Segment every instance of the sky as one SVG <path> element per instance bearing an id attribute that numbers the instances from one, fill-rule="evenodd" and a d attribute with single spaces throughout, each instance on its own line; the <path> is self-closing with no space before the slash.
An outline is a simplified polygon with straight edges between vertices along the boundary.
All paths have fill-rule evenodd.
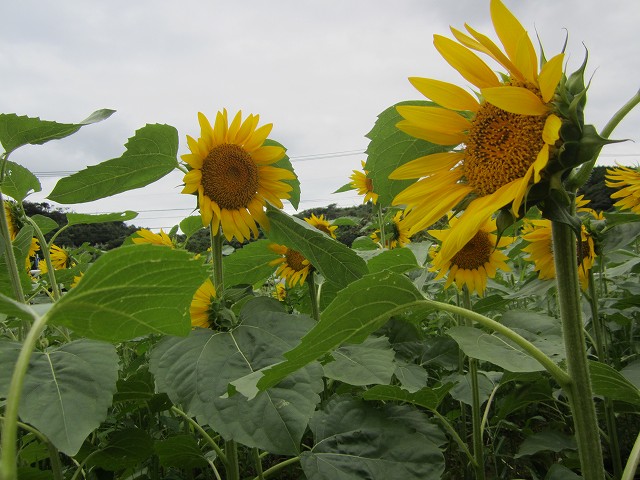
<path id="1" fill-rule="evenodd" d="M 494 39 L 487 0 L 259 0 L 225 1 L 184 0 L 177 2 L 150 0 L 61 0 L 56 2 L 25 0 L 0 5 L 0 111 L 67 123 L 79 122 L 95 110 L 106 108 L 117 110 L 110 119 L 84 127 L 71 137 L 39 146 L 25 146 L 10 157 L 39 176 L 43 190 L 26 199 L 87 214 L 133 210 L 141 213 L 130 223 L 147 228 L 167 230 L 195 211 L 195 197 L 181 194 L 182 173 L 176 172 L 149 186 L 86 204 L 59 205 L 46 199 L 59 177 L 123 154 L 125 141 L 145 124 L 172 124 L 180 134 L 179 154 L 187 153 L 186 135 L 199 136 L 198 111 L 212 119 L 221 108 L 260 115 L 261 123 L 274 123 L 270 137 L 284 145 L 301 182 L 302 195 L 299 210 L 328 205 L 349 206 L 363 202 L 355 191 L 333 194 L 366 159 L 367 137 L 379 113 L 397 102 L 423 98 L 406 79 L 411 76 L 436 78 L 468 88 L 466 81 L 441 58 L 433 45 L 433 33 L 450 36 L 449 25 L 462 29 L 465 22 Z M 589 50 L 587 75 L 591 82 L 585 117 L 598 130 L 640 87 L 640 3 L 636 0 L 503 0 L 534 38 L 538 34 L 549 58 L 561 50 L 568 32 L 567 72 L 576 70 Z M 597 165 L 640 164 L 640 107 L 622 122 L 611 137 L 632 140 L 604 148 Z"/>

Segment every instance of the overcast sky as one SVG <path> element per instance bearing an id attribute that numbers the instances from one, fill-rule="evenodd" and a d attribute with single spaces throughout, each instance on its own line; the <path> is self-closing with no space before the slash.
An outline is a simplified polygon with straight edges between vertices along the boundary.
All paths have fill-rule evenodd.
<path id="1" fill-rule="evenodd" d="M 186 135 L 198 136 L 197 111 L 201 111 L 213 120 L 218 109 L 260 114 L 261 122 L 275 124 L 270 137 L 286 146 L 302 185 L 300 210 L 335 203 L 344 206 L 362 203 L 354 192 L 330 194 L 348 181 L 352 170 L 359 169 L 369 140 L 365 136 L 382 110 L 400 101 L 421 98 L 406 79 L 410 76 L 432 77 L 467 86 L 466 82 L 439 56 L 432 43 L 434 33 L 449 35 L 449 24 L 462 29 L 465 22 L 495 39 L 490 23 L 489 0 L 245 0 L 241 1 L 61 0 L 56 2 L 23 0 L 3 3 L 0 9 L 0 111 L 69 123 L 78 122 L 100 107 L 118 110 L 106 121 L 85 127 L 72 137 L 40 146 L 26 146 L 10 158 L 41 175 L 43 191 L 27 199 L 45 202 L 61 171 L 76 171 L 122 154 L 126 140 L 147 123 L 165 123 L 178 128 L 181 154 L 186 152 Z M 549 58 L 560 50 L 568 30 L 569 72 L 581 64 L 585 45 L 589 51 L 588 76 L 592 77 L 585 119 L 600 130 L 612 114 L 640 88 L 640 2 L 636 0 L 504 0 L 534 38 L 537 30 Z M 132 223 L 150 228 L 169 228 L 194 209 L 194 197 L 179 194 L 182 175 L 177 172 L 151 186 L 92 203 L 64 206 L 78 212 L 141 211 Z M 605 148 L 598 164 L 640 163 L 640 107 L 624 121 L 612 136 L 636 140 Z"/>

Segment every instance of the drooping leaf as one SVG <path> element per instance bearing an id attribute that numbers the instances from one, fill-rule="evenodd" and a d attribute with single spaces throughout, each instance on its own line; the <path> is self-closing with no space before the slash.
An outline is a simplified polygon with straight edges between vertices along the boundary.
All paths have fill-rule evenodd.
<path id="1" fill-rule="evenodd" d="M 262 239 L 246 244 L 241 248 L 236 250 L 230 255 L 223 257 L 223 265 L 224 285 L 229 286 L 244 284 L 255 285 L 262 282 L 275 272 L 276 267 L 269 265 L 269 262 L 279 258 L 278 254 L 269 249 L 270 241 Z"/>
<path id="2" fill-rule="evenodd" d="M 413 180 L 389 180 L 389 175 L 396 169 L 407 162 L 430 154 L 444 152 L 452 148 L 433 144 L 424 140 L 415 138 L 399 130 L 395 125 L 402 119 L 395 107 L 402 105 L 434 106 L 433 102 L 423 101 L 404 101 L 388 108 L 380 114 L 373 128 L 366 136 L 371 140 L 366 151 L 368 157 L 365 168 L 368 172 L 368 177 L 372 179 L 374 192 L 379 195 L 378 202 L 384 206 L 391 205 L 393 198 L 405 188 L 411 184 Z"/>
<path id="3" fill-rule="evenodd" d="M 269 239 L 276 243 L 284 245 L 299 252 L 328 280 L 341 286 L 345 286 L 359 278 L 367 272 L 366 263 L 356 253 L 345 245 L 331 238 L 324 233 L 303 221 L 276 209 L 270 209 L 267 213 L 270 223 L 270 228 L 268 234 Z"/>
<path id="4" fill-rule="evenodd" d="M 89 466 L 96 466 L 108 471 L 117 471 L 122 469 L 131 468 L 149 458 L 153 453 L 154 444 L 152 439 L 146 431 L 138 428 L 129 428 L 122 430 L 118 430 L 114 432 L 107 437 L 107 445 L 103 446 L 100 450 L 93 454 L 87 462 Z"/>
<path id="5" fill-rule="evenodd" d="M 169 337 L 156 346 L 151 355 L 150 368 L 155 377 L 157 389 L 168 394 L 172 401 L 179 404 L 202 424 L 208 424 L 227 440 L 233 439 L 245 445 L 262 449 L 275 454 L 299 454 L 301 438 L 320 398 L 317 393 L 323 389 L 321 368 L 318 364 L 310 365 L 266 391 L 260 393 L 250 401 L 244 396 L 229 390 L 229 383 L 278 361 L 283 352 L 293 347 L 315 322 L 307 317 L 290 315 L 283 312 L 252 310 L 251 303 L 265 304 L 261 299 L 248 301 L 249 311 L 241 310 L 242 324 L 230 332 L 217 332 L 201 329 L 195 330 L 186 338 Z"/>
<path id="6" fill-rule="evenodd" d="M 589 370 L 594 394 L 603 396 L 610 399 L 640 405 L 640 390 L 628 380 L 618 371 L 606 364 L 594 361 L 589 361 Z"/>
<path id="7" fill-rule="evenodd" d="M 48 198 L 62 204 L 84 203 L 111 196 L 130 190 L 143 187 L 158 180 L 172 171 L 177 165 L 178 136 L 177 131 L 174 127 L 167 125 L 149 124 L 136 131 L 134 136 L 127 141 L 125 153 L 121 157 L 105 161 L 97 165 L 88 167 L 68 177 L 62 178 L 56 185 Z"/>
<path id="8" fill-rule="evenodd" d="M 154 445 L 154 449 L 159 458 L 161 465 L 166 468 L 171 467 L 190 469 L 201 467 L 206 467 L 208 464 L 195 438 L 191 435 L 176 435 L 163 440 L 156 441 Z"/>
<path id="9" fill-rule="evenodd" d="M 138 216 L 138 213 L 127 209 L 126 211 L 100 214 L 89 214 L 73 213 L 71 212 L 66 214 L 67 221 L 69 226 L 83 224 L 89 224 L 113 222 L 123 222 L 134 219 Z"/>
<path id="10" fill-rule="evenodd" d="M 394 360 L 395 354 L 388 341 L 385 337 L 370 337 L 361 344 L 345 345 L 335 350 L 331 355 L 335 360 L 323 366 L 326 377 L 356 386 L 361 386 L 377 384 L 389 384 L 396 367 Z"/>
<path id="11" fill-rule="evenodd" d="M 104 120 L 113 114 L 114 110 L 103 109 L 94 112 L 84 120 L 76 124 L 66 124 L 42 120 L 37 117 L 18 116 L 15 114 L 0 114 L 0 142 L 4 148 L 5 152 L 9 153 L 21 146 L 29 144 L 43 144 L 51 140 L 61 139 L 74 133 L 84 126 Z"/>
<path id="12" fill-rule="evenodd" d="M 22 202 L 29 194 L 41 191 L 41 184 L 37 177 L 27 169 L 11 161 L 6 161 L 5 177 L 0 186 L 2 193 L 8 195 L 18 202 Z"/>
<path id="13" fill-rule="evenodd" d="M 533 455 L 540 452 L 546 451 L 559 452 L 563 450 L 576 450 L 577 448 L 575 437 L 567 435 L 557 431 L 550 430 L 546 431 L 537 432 L 531 435 L 524 440 L 514 458 Z"/>
<path id="14" fill-rule="evenodd" d="M 49 313 L 51 323 L 69 327 L 79 335 L 100 340 L 117 342 L 152 333 L 179 335 L 187 335 L 191 325 L 188 310 L 195 291 L 209 275 L 201 260 L 196 260 L 187 252 L 156 245 L 127 245 L 108 252 L 101 256 L 84 275 L 78 285 L 53 306 Z"/>
<path id="15" fill-rule="evenodd" d="M 439 479 L 444 471 L 444 457 L 437 444 L 414 427 L 415 418 L 398 415 L 396 406 L 391 405 L 378 409 L 361 401 L 346 397 L 337 397 L 330 401 L 323 409 L 315 414 L 310 425 L 314 438 L 315 444 L 311 450 L 302 453 L 300 463 L 308 480 L 354 480 L 366 478 L 374 480 L 384 480 L 394 478 L 408 480 Z"/>
<path id="16" fill-rule="evenodd" d="M 374 400 L 409 403 L 418 406 L 431 410 L 435 410 L 445 397 L 448 392 L 454 385 L 453 383 L 448 383 L 436 388 L 429 388 L 425 387 L 415 392 L 411 393 L 400 387 L 393 385 L 377 385 L 367 390 L 363 395 L 364 400 Z"/>
<path id="17" fill-rule="evenodd" d="M 80 339 L 44 352 L 33 352 L 25 379 L 19 410 L 21 420 L 32 425 L 46 435 L 59 450 L 71 457 L 77 453 L 86 437 L 105 419 L 115 391 L 118 372 L 118 356 L 115 348 L 112 344 L 85 339 Z"/>

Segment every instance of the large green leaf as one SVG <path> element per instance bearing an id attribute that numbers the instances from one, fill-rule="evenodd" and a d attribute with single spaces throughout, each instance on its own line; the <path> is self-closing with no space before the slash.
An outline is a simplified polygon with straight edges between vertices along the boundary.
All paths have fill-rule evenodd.
<path id="1" fill-rule="evenodd" d="M 72 134 L 79 130 L 82 126 L 87 125 L 101 121 L 109 117 L 116 111 L 113 110 L 104 109 L 94 112 L 84 120 L 76 124 L 66 124 L 42 120 L 37 117 L 18 116 L 15 114 L 0 114 L 0 142 L 3 146 L 6 152 L 9 153 L 21 146 L 28 144 L 42 144 L 51 140 L 63 138 Z"/>
<path id="2" fill-rule="evenodd" d="M 81 224 L 89 224 L 113 222 L 122 222 L 131 220 L 137 217 L 138 213 L 130 210 L 125 210 L 127 211 L 99 214 L 66 213 L 67 221 L 69 226 Z"/>
<path id="3" fill-rule="evenodd" d="M 359 480 L 363 479 L 380 480 L 397 479 L 410 480 L 439 479 L 444 471 L 445 464 L 443 455 L 436 442 L 431 439 L 428 431 L 416 429 L 416 416 L 400 412 L 399 408 L 409 411 L 409 407 L 401 407 L 390 405 L 377 409 L 370 405 L 352 398 L 339 397 L 332 400 L 314 416 L 310 425 L 316 443 L 310 451 L 302 452 L 300 461 L 306 477 L 310 480 Z"/>
<path id="4" fill-rule="evenodd" d="M 453 383 L 448 383 L 436 388 L 423 388 L 415 392 L 411 393 L 400 387 L 393 385 L 377 385 L 369 389 L 363 394 L 363 399 L 368 400 L 390 401 L 408 403 L 431 410 L 435 410 L 444 398 L 449 390 L 453 387 Z"/>
<path id="5" fill-rule="evenodd" d="M 407 277 L 387 271 L 367 275 L 340 291 L 332 303 L 322 312 L 320 321 L 302 340 L 299 345 L 285 354 L 286 361 L 263 371 L 264 377 L 260 379 L 257 385 L 261 390 L 275 384 L 288 375 L 330 352 L 344 343 L 359 343 L 383 325 L 391 316 L 412 310 L 418 310 L 426 307 L 419 302 L 424 299 L 422 295 Z"/>
<path id="6" fill-rule="evenodd" d="M 375 193 L 379 195 L 378 202 L 384 206 L 389 206 L 395 196 L 412 183 L 412 180 L 389 180 L 389 176 L 395 169 L 411 160 L 427 155 L 447 151 L 451 147 L 445 147 L 415 138 L 397 129 L 396 124 L 403 119 L 396 110 L 396 106 L 405 105 L 434 106 L 433 102 L 423 101 L 405 101 L 388 108 L 380 114 L 373 128 L 366 136 L 371 140 L 366 151 L 368 158 L 365 168 L 368 172 L 368 176 L 372 179 Z"/>
<path id="7" fill-rule="evenodd" d="M 122 469 L 131 468 L 149 458 L 153 453 L 154 444 L 152 439 L 146 431 L 138 428 L 131 428 L 112 432 L 107 438 L 107 443 L 99 450 L 91 455 L 87 462 L 88 466 L 96 466 L 108 471 L 117 471 Z"/>
<path id="8" fill-rule="evenodd" d="M 97 165 L 89 167 L 59 181 L 54 188 L 48 198 L 62 204 L 84 203 L 107 197 L 130 190 L 143 187 L 163 177 L 172 171 L 177 165 L 178 136 L 177 131 L 174 127 L 168 125 L 154 124 L 149 124 L 136 131 L 135 136 L 129 139 L 126 145 L 126 151 L 121 157 L 105 161 Z"/>
<path id="9" fill-rule="evenodd" d="M 345 245 L 334 240 L 324 233 L 303 221 L 276 209 L 270 209 L 267 213 L 270 223 L 268 237 L 274 242 L 285 245 L 299 252 L 328 280 L 341 286 L 345 286 L 364 275 L 368 271 L 365 262 L 352 250 Z"/>
<path id="10" fill-rule="evenodd" d="M 164 467 L 175 467 L 185 469 L 189 469 L 206 467 L 208 464 L 195 438 L 191 435 L 179 435 L 170 437 L 164 440 L 156 441 L 154 445 L 154 449 L 160 460 L 160 464 Z"/>
<path id="11" fill-rule="evenodd" d="M 162 341 L 152 352 L 150 365 L 158 390 L 167 393 L 173 402 L 179 404 L 202 424 L 208 424 L 227 440 L 234 440 L 251 447 L 257 447 L 275 454 L 299 454 L 301 438 L 320 398 L 318 394 L 323 388 L 321 367 L 316 363 L 285 379 L 277 385 L 261 393 L 249 402 L 245 396 L 228 392 L 230 382 L 279 361 L 283 352 L 293 347 L 314 323 L 310 318 L 272 311 L 273 303 L 266 304 L 264 297 L 247 302 L 248 310 L 241 311 L 242 325 L 229 332 L 216 332 L 199 328 L 186 338 L 171 337 Z"/>
<path id="12" fill-rule="evenodd" d="M 244 284 L 254 285 L 262 282 L 275 272 L 276 267 L 269 265 L 269 262 L 279 258 L 279 255 L 272 251 L 268 247 L 271 242 L 267 240 L 257 240 L 246 245 L 223 258 L 223 265 L 224 285 L 229 286 Z"/>
<path id="13" fill-rule="evenodd" d="M 19 407 L 19 415 L 22 421 L 29 423 L 46 435 L 57 448 L 64 453 L 71 456 L 77 453 L 86 437 L 106 418 L 116 387 L 119 360 L 115 347 L 111 344 L 85 339 L 80 339 L 43 352 L 33 352 L 25 379 Z M 7 372 L 12 372 L 20 345 L 1 341 L 0 348 L 4 374 L 0 380 L 1 396 L 6 396 L 7 380 Z"/>
<path id="14" fill-rule="evenodd" d="M 372 273 L 386 270 L 390 270 L 397 273 L 403 273 L 420 267 L 417 262 L 415 256 L 411 250 L 407 248 L 397 248 L 390 250 L 385 250 L 369 259 L 367 263 L 369 271 Z"/>
<path id="15" fill-rule="evenodd" d="M 345 345 L 335 350 L 331 355 L 335 360 L 323 366 L 326 377 L 352 385 L 363 386 L 377 384 L 386 384 L 390 382 L 396 368 L 394 361 L 395 354 L 386 337 L 370 337 L 360 344 Z"/>
<path id="16" fill-rule="evenodd" d="M 529 436 L 524 440 L 514 458 L 519 458 L 525 456 L 533 455 L 540 452 L 546 451 L 559 452 L 563 450 L 576 450 L 577 446 L 576 441 L 574 436 L 570 436 L 558 431 L 549 430 L 535 433 Z"/>
<path id="17" fill-rule="evenodd" d="M 5 176 L 0 186 L 1 193 L 8 195 L 18 202 L 23 201 L 29 194 L 41 191 L 41 184 L 37 177 L 27 169 L 18 164 L 10 161 L 6 161 L 6 167 Z"/>
<path id="18" fill-rule="evenodd" d="M 589 361 L 589 368 L 592 384 L 594 394 L 603 396 L 611 399 L 625 402 L 640 405 L 640 390 L 628 380 L 619 372 L 607 365 L 596 361 Z"/>
<path id="19" fill-rule="evenodd" d="M 189 306 L 196 290 L 209 275 L 201 260 L 196 260 L 187 252 L 156 245 L 127 245 L 108 252 L 100 257 L 85 274 L 79 284 L 54 305 L 49 314 L 51 323 L 69 327 L 78 334 L 90 338 L 117 342 L 152 333 L 179 335 L 187 335 L 190 329 Z"/>

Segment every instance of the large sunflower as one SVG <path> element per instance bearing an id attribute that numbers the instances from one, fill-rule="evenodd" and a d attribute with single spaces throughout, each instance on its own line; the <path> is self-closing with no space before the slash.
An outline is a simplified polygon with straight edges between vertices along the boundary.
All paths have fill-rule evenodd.
<path id="1" fill-rule="evenodd" d="M 356 189 L 359 195 L 364 195 L 363 203 L 370 201 L 374 204 L 376 204 L 378 199 L 378 194 L 373 192 L 373 184 L 372 179 L 368 176 L 368 172 L 365 169 L 366 162 L 361 160 L 362 171 L 354 170 L 350 177 L 351 181 L 350 183 L 352 187 Z"/>
<path id="2" fill-rule="evenodd" d="M 556 275 L 553 247 L 551 221 L 547 219 L 531 220 L 524 223 L 522 239 L 530 243 L 521 250 L 529 254 L 525 259 L 534 263 L 534 270 L 538 272 L 538 278 L 542 280 L 554 279 Z M 592 267 L 596 257 L 593 237 L 589 233 L 583 224 L 581 227 L 581 240 L 577 245 L 577 253 L 578 271 L 580 283 L 583 290 L 587 290 L 588 286 L 588 274 Z"/>
<path id="3" fill-rule="evenodd" d="M 455 282 L 457 288 L 461 290 L 465 285 L 470 293 L 477 292 L 480 296 L 484 295 L 488 278 L 494 278 L 498 269 L 505 271 L 511 270 L 505 262 L 509 258 L 498 249 L 508 245 L 513 239 L 506 237 L 499 238 L 493 233 L 497 229 L 494 219 L 484 222 L 470 240 L 449 259 L 441 255 L 442 247 L 433 254 L 431 271 L 438 271 L 436 279 L 447 277 L 445 288 Z M 427 232 L 445 244 L 459 222 L 459 218 L 455 217 L 450 220 L 451 228 L 442 230 L 430 230 Z"/>
<path id="4" fill-rule="evenodd" d="M 451 27 L 455 41 L 439 35 L 434 36 L 435 47 L 448 63 L 479 90 L 479 100 L 462 88 L 446 82 L 425 78 L 410 78 L 410 82 L 423 94 L 439 106 L 400 106 L 396 109 L 404 119 L 396 126 L 410 135 L 444 146 L 462 145 L 459 150 L 420 157 L 398 168 L 389 176 L 393 179 L 421 179 L 396 195 L 393 205 L 405 205 L 409 212 L 413 233 L 428 227 L 462 202 L 467 208 L 449 234 L 439 253 L 442 262 L 447 262 L 472 238 L 493 213 L 511 204 L 512 210 L 517 216 L 531 184 L 541 181 L 541 173 L 554 153 L 562 120 L 552 112 L 554 93 L 562 76 L 563 53 L 554 56 L 538 71 L 538 58 L 529 35 L 509 10 L 498 0 L 492 0 L 490 8 L 495 31 L 504 48 L 504 52 L 488 37 L 465 25 L 468 34 Z M 506 74 L 499 77 L 473 50 L 483 53 L 506 69 Z"/>
<path id="5" fill-rule="evenodd" d="M 399 247 L 403 247 L 409 243 L 411 243 L 410 236 L 411 236 L 410 229 L 410 225 L 408 225 L 403 216 L 403 212 L 397 212 L 390 223 L 384 226 L 385 230 L 385 247 L 392 249 Z M 373 241 L 377 243 L 381 242 L 380 233 L 379 229 L 370 235 Z"/>
<path id="6" fill-rule="evenodd" d="M 618 165 L 617 168 L 608 169 L 605 180 L 605 183 L 608 187 L 620 189 L 611 195 L 611 199 L 620 199 L 614 205 L 623 210 L 630 210 L 636 214 L 640 214 L 640 172 L 636 169 L 631 168 Z"/>
<path id="7" fill-rule="evenodd" d="M 192 328 L 193 327 L 209 328 L 212 322 L 211 318 L 213 311 L 212 305 L 213 301 L 216 297 L 216 290 L 211 279 L 209 278 L 200 286 L 194 295 L 190 307 L 190 315 Z"/>
<path id="8" fill-rule="evenodd" d="M 237 113 L 229 125 L 226 109 L 218 113 L 213 128 L 204 113 L 197 114 L 202 133 L 197 140 L 187 135 L 188 146 L 191 152 L 180 157 L 189 165 L 190 170 L 184 177 L 185 186 L 182 193 L 191 194 L 197 192 L 199 208 L 204 226 L 212 225 L 213 232 L 217 232 L 221 225 L 224 236 L 230 241 L 234 236 L 241 242 L 253 236 L 258 237 L 257 224 L 268 228 L 268 220 L 263 210 L 267 202 L 279 208 L 283 207 L 281 199 L 288 199 L 292 186 L 283 181 L 297 178 L 291 170 L 271 166 L 285 156 L 285 149 L 279 146 L 264 146 L 265 141 L 272 129 L 272 124 L 267 124 L 258 128 L 259 116 L 250 114 L 243 122 L 241 112 Z"/>
<path id="9" fill-rule="evenodd" d="M 175 245 L 169 236 L 161 229 L 159 233 L 157 234 L 147 229 L 141 229 L 135 232 L 137 236 L 131 239 L 134 244 L 149 244 L 163 246 L 168 246 L 174 249 Z"/>
<path id="10" fill-rule="evenodd" d="M 324 232 L 332 238 L 336 239 L 335 231 L 336 231 L 338 227 L 330 224 L 330 222 L 324 218 L 324 215 L 320 215 L 319 217 L 312 213 L 311 217 L 303 218 L 307 223 L 313 226 L 317 229 Z"/>

